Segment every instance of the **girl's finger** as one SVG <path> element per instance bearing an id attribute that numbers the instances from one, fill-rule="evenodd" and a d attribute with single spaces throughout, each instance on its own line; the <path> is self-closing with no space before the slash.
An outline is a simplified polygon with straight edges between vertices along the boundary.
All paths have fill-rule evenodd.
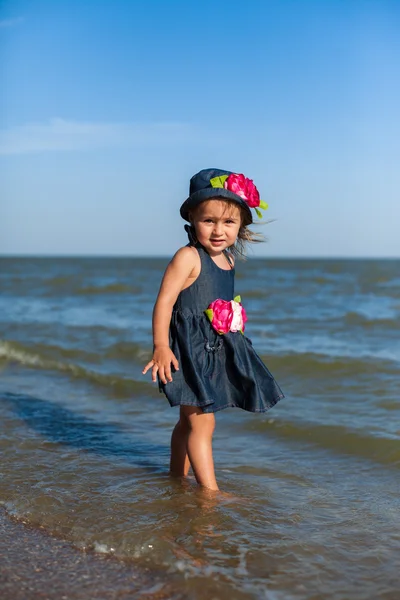
<path id="1" fill-rule="evenodd" d="M 179 369 L 179 363 L 175 356 L 174 356 L 172 360 L 172 363 L 176 371 L 180 370 Z"/>
<path id="2" fill-rule="evenodd" d="M 165 371 L 163 366 L 160 366 L 158 372 L 159 377 L 162 382 L 162 383 L 166 384 L 167 382 L 165 376 Z"/>
<path id="3" fill-rule="evenodd" d="M 146 374 L 147 371 L 154 365 L 154 361 L 152 359 L 144 368 L 142 372 L 142 374 Z"/>
<path id="4" fill-rule="evenodd" d="M 172 382 L 171 369 L 169 364 L 165 369 L 165 375 L 166 379 L 170 382 Z"/>
<path id="5" fill-rule="evenodd" d="M 157 381 L 157 372 L 159 372 L 159 366 L 156 364 L 154 364 L 152 368 L 152 381 L 155 382 Z"/>

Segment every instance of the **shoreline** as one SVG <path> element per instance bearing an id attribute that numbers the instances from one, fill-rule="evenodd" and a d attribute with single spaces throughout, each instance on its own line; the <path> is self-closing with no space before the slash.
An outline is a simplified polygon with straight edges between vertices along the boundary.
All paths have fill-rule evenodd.
<path id="1" fill-rule="evenodd" d="M 97 600 L 139 599 L 144 597 L 148 600 L 165 600 L 169 599 L 184 600 L 184 596 L 172 590 L 165 576 L 146 570 L 141 570 L 112 556 L 80 551 L 67 542 L 53 537 L 45 531 L 21 522 L 10 516 L 2 509 L 0 515 L 0 586 L 2 600 Z"/>

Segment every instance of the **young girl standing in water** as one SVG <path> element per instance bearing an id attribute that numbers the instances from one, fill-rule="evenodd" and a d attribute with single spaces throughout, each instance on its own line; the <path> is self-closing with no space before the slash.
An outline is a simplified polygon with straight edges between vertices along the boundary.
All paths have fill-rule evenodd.
<path id="1" fill-rule="evenodd" d="M 250 340 L 243 334 L 247 318 L 240 296 L 234 296 L 234 256 L 242 253 L 245 242 L 253 242 L 257 240 L 247 227 L 253 222 L 252 207 L 260 217 L 260 210 L 268 207 L 260 198 L 255 184 L 243 175 L 217 169 L 205 169 L 193 176 L 190 183 L 190 195 L 180 208 L 180 215 L 191 224 L 185 226 L 190 244 L 178 250 L 166 269 L 153 313 L 153 334 L 154 350 L 152 359 L 144 368 L 143 375 L 151 368 L 153 382 L 159 380 L 160 389 L 164 392 L 171 406 L 180 406 L 180 417 L 172 433 L 170 471 L 176 476 L 186 476 L 191 465 L 198 484 L 212 490 L 218 490 L 214 469 L 212 450 L 212 438 L 215 425 L 215 412 L 228 407 L 237 407 L 254 412 L 265 412 L 284 397 L 277 383 L 253 348 Z"/>

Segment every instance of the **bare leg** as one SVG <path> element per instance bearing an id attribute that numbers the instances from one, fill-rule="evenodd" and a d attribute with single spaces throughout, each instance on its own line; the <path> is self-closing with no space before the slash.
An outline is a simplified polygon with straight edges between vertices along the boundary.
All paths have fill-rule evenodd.
<path id="1" fill-rule="evenodd" d="M 186 419 L 188 426 L 187 451 L 189 458 L 197 483 L 203 487 L 213 490 L 219 490 L 215 476 L 212 449 L 212 438 L 215 426 L 215 417 L 213 413 L 204 413 L 198 407 L 182 406 L 182 412 Z"/>
<path id="2" fill-rule="evenodd" d="M 187 453 L 187 445 L 189 430 L 189 426 L 186 417 L 183 412 L 183 406 L 180 409 L 180 418 L 173 431 L 171 438 L 171 447 L 170 470 L 171 474 L 178 477 L 187 476 L 190 466 L 189 459 Z"/>

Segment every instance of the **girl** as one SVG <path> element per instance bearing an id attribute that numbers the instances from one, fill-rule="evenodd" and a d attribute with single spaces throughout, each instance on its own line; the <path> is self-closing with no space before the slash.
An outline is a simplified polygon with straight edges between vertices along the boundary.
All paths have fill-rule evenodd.
<path id="1" fill-rule="evenodd" d="M 198 485 L 218 491 L 214 470 L 212 450 L 212 438 L 215 425 L 214 412 L 229 407 L 237 407 L 254 412 L 265 412 L 285 396 L 253 348 L 250 340 L 243 335 L 247 317 L 239 296 L 234 297 L 234 256 L 243 253 L 244 243 L 258 241 L 248 227 L 253 221 L 251 207 L 261 216 L 260 209 L 267 209 L 252 181 L 243 175 L 217 169 L 205 169 L 193 176 L 190 183 L 190 195 L 180 208 L 180 215 L 191 224 L 185 226 L 190 244 L 178 250 L 166 269 L 153 313 L 153 336 L 154 348 L 152 360 L 144 367 L 143 375 L 151 368 L 153 381 L 159 380 L 160 390 L 164 392 L 171 406 L 180 406 L 180 417 L 172 433 L 170 471 L 176 476 L 186 476 L 191 465 Z"/>

